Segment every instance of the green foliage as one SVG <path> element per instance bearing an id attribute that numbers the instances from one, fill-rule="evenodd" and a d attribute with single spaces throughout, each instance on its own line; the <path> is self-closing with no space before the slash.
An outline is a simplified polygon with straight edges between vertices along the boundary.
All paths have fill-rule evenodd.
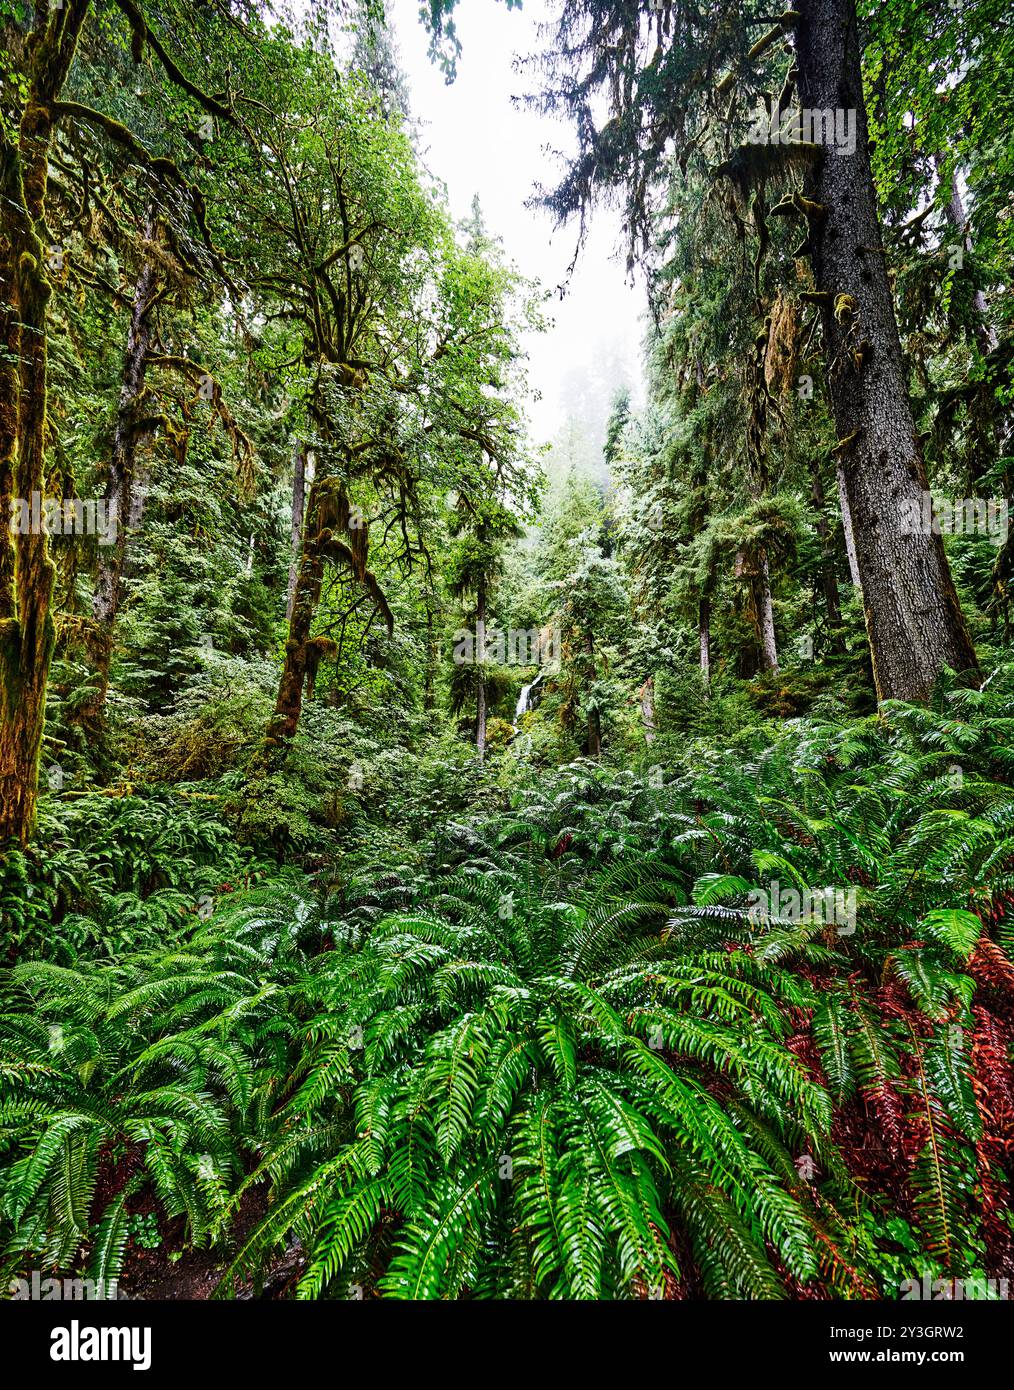
<path id="1" fill-rule="evenodd" d="M 180 1217 L 190 1245 L 222 1238 L 240 1207 L 264 1186 L 268 1210 L 230 1258 L 220 1289 L 265 1275 L 295 1235 L 303 1250 L 299 1297 L 345 1297 L 356 1284 L 386 1297 L 649 1297 L 657 1290 L 714 1297 L 789 1297 L 803 1287 L 838 1297 L 869 1297 L 899 1277 L 980 1272 L 996 1245 L 977 1198 L 997 1117 L 984 1096 L 1009 1084 L 1001 1069 L 984 1077 L 975 1058 L 990 1027 L 990 991 L 1014 980 L 1005 921 L 1014 809 L 1005 783 L 1009 670 L 979 694 L 945 694 L 938 712 L 897 705 L 866 724 L 783 723 L 743 730 L 735 758 L 698 740 L 671 766 L 639 775 L 584 760 L 549 775 L 518 768 L 509 795 L 437 756 L 402 794 L 426 802 L 431 821 L 399 862 L 363 845 L 303 879 L 224 896 L 173 945 L 65 966 L 23 963 L 3 978 L 0 1201 L 11 1228 L 7 1257 L 117 1269 L 131 1240 L 155 1240 L 154 1208 L 130 1209 L 147 1189 L 157 1200 L 159 1238 Z M 796 889 L 855 888 L 855 923 L 749 909 L 773 878 Z M 844 1120 L 875 1124 L 884 1164 L 859 1179 L 832 1136 Z M 946 772 L 960 749 L 961 782 Z"/>
<path id="2" fill-rule="evenodd" d="M 51 495 L 121 501 L 121 545 L 53 535 L 55 656 L 48 674 L 38 837 L 0 850 L 0 1275 L 41 1265 L 129 1283 L 139 1267 L 216 1261 L 220 1296 L 261 1291 L 281 1266 L 298 1298 L 893 1298 L 904 1279 L 1014 1274 L 1010 1150 L 1014 1113 L 1014 671 L 1007 648 L 1014 541 L 979 534 L 947 537 L 946 554 L 985 674 L 966 689 L 945 670 L 920 706 L 876 701 L 865 600 L 852 576 L 829 396 L 849 361 L 827 356 L 828 315 L 797 239 L 805 156 L 742 145 L 750 104 L 787 84 L 793 56 L 768 36 L 765 7 L 628 6 L 565 0 L 548 30 L 543 110 L 578 116 L 578 153 L 547 202 L 563 218 L 618 192 L 633 256 L 649 266 L 645 399 L 607 357 L 565 389 L 565 419 L 541 466 L 528 438 L 525 337 L 544 328 L 543 292 L 520 275 L 478 205 L 457 225 L 427 164 L 380 6 L 358 4 L 334 53 L 334 14 L 313 6 L 295 35 L 254 4 L 226 13 L 174 0 L 131 37 L 122 13 L 96 7 L 61 92 L 39 228 L 67 257 L 48 277 L 46 445 L 27 452 Z M 961 6 L 860 4 L 880 229 L 926 475 L 934 492 L 1010 498 L 1012 158 L 1002 139 L 1012 43 L 996 0 Z M 25 12 L 0 64 L 4 140 L 23 144 L 38 32 L 71 22 L 61 5 Z M 458 640 L 479 626 L 552 636 L 553 659 L 460 657 Z M 449 73 L 457 54 L 453 0 L 432 0 L 421 16 Z"/>
<path id="3" fill-rule="evenodd" d="M 307 1043 L 286 1086 L 292 1097 L 272 1116 L 276 1132 L 250 1182 L 271 1181 L 271 1209 L 230 1267 L 229 1276 L 252 1268 L 295 1229 L 309 1254 L 301 1297 L 342 1290 L 385 1251 L 380 1291 L 392 1297 L 630 1297 L 681 1278 L 666 1211 L 689 1225 L 705 1291 L 714 1296 L 780 1296 L 784 1290 L 765 1241 L 792 1276 L 805 1282 L 817 1274 L 827 1223 L 792 1167 L 799 1145 L 821 1154 L 829 1172 L 841 1172 L 828 1140 L 828 1099 L 785 1048 L 782 1004 L 806 1002 L 807 987 L 783 974 L 764 981 L 745 954 L 684 954 L 664 927 L 677 889 L 661 859 L 639 859 L 560 897 L 560 868 L 529 845 L 433 879 L 406 909 L 379 919 L 359 952 L 320 960 L 307 986 Z M 725 1242 L 732 1258 L 721 1266 L 705 1256 L 717 1241 Z M 706 1172 L 712 1189 L 706 1210 L 699 1205 Z"/>
<path id="4" fill-rule="evenodd" d="M 0 1027 L 0 1146 L 3 1156 L 0 1202 L 7 1234 L 3 1253 L 8 1267 L 17 1267 L 29 1255 L 57 1268 L 73 1266 L 81 1251 L 91 1259 L 95 1277 L 117 1278 L 129 1235 L 151 1244 L 157 1234 L 151 1215 L 138 1220 L 127 1216 L 126 1196 L 146 1181 L 167 1219 L 183 1217 L 189 1240 L 198 1245 L 207 1241 L 242 1168 L 235 1125 L 253 1106 L 257 1083 L 241 1038 L 257 1035 L 256 1006 L 247 1002 L 222 949 L 192 944 L 158 954 L 122 955 L 118 964 L 82 964 L 73 969 L 36 961 L 6 971 Z"/>
<path id="5" fill-rule="evenodd" d="M 209 914 L 218 895 L 234 891 L 260 872 L 254 860 L 237 843 L 215 804 L 218 798 L 200 788 L 182 786 L 172 791 L 149 789 L 138 795 L 127 789 L 115 797 L 95 792 L 51 799 L 43 805 L 38 844 L 25 852 L 13 851 L 0 858 L 0 918 L 7 961 L 38 956 L 71 965 L 80 956 L 118 956 L 121 952 L 162 945 L 180 937 L 198 914 Z"/>

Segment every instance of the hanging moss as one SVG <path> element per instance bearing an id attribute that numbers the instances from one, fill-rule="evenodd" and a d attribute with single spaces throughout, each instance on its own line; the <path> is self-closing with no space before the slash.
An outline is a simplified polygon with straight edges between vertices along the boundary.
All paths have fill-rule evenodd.
<path id="1" fill-rule="evenodd" d="M 799 141 L 784 144 L 750 143 L 737 147 L 728 159 L 719 164 L 713 171 L 714 179 L 727 178 L 734 184 L 745 202 L 749 192 L 767 180 L 782 176 L 795 168 L 811 166 L 823 154 L 822 146 L 814 142 Z"/>

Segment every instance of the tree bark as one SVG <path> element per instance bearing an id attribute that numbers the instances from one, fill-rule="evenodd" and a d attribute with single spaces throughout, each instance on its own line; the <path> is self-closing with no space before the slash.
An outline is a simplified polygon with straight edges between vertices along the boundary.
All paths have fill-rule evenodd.
<path id="1" fill-rule="evenodd" d="M 696 455 L 693 482 L 695 504 L 692 509 L 690 524 L 693 533 L 703 532 L 708 519 L 708 482 L 710 456 Z M 711 602 L 709 593 L 701 592 L 698 598 L 699 663 L 705 692 L 710 688 L 711 648 Z M 704 396 L 706 379 L 700 355 L 695 355 L 694 364 L 698 401 Z"/>
<path id="2" fill-rule="evenodd" d="M 435 685 L 439 654 L 437 642 L 433 599 L 428 593 L 425 599 L 426 613 L 426 655 L 424 677 L 424 690 L 423 709 L 429 713 L 435 706 Z"/>
<path id="3" fill-rule="evenodd" d="M 963 618 L 940 535 L 906 534 L 902 525 L 908 508 L 917 510 L 928 483 L 915 429 L 884 251 L 869 154 L 855 0 L 800 0 L 797 30 L 798 95 L 802 109 L 855 112 L 855 153 L 825 148 L 808 179 L 808 190 L 817 208 L 809 218 L 808 242 L 817 288 L 829 295 L 821 310 L 832 408 L 839 439 L 836 447 L 853 534 L 878 699 L 925 699 L 944 665 L 964 673 L 978 669 L 975 652 Z"/>
<path id="4" fill-rule="evenodd" d="M 100 549 L 92 606 L 93 628 L 87 645 L 95 673 L 95 695 L 81 715 L 90 723 L 101 719 L 107 694 L 115 624 L 123 596 L 123 583 L 128 537 L 139 525 L 143 515 L 145 484 L 135 476 L 138 432 L 137 411 L 144 393 L 151 338 L 150 313 L 157 280 L 155 259 L 148 255 L 144 256 L 134 287 L 108 477 L 104 500 L 117 521 L 114 545 Z M 154 212 L 149 208 L 144 229 L 145 243 L 152 244 L 156 234 Z"/>
<path id="5" fill-rule="evenodd" d="M 590 758 L 598 759 L 601 754 L 601 723 L 600 714 L 597 708 L 588 710 L 587 721 L 587 751 Z M 593 635 L 590 630 L 586 633 L 585 642 L 585 652 L 588 659 L 589 680 L 593 680 L 595 668 L 594 647 Z"/>
<path id="6" fill-rule="evenodd" d="M 698 618 L 700 665 L 703 681 L 706 691 L 710 686 L 711 650 L 711 609 L 710 598 L 702 596 L 699 601 Z"/>
<path id="7" fill-rule="evenodd" d="M 764 670 L 777 674 L 779 667 L 774 622 L 773 605 L 768 562 L 765 555 L 761 561 L 761 569 L 758 579 L 758 602 L 759 632 Z"/>
<path id="8" fill-rule="evenodd" d="M 10 533 L 11 501 L 44 493 L 47 434 L 47 344 L 48 304 L 52 288 L 46 274 L 45 213 L 48 162 L 53 128 L 52 107 L 66 80 L 91 0 L 69 0 L 53 17 L 48 8 L 35 11 L 37 27 L 30 38 L 31 66 L 26 99 L 16 142 L 5 122 L 0 122 L 0 843 L 12 839 L 26 844 L 34 830 L 47 681 L 55 641 L 51 604 L 55 574 L 46 534 Z"/>
<path id="9" fill-rule="evenodd" d="M 843 527 L 843 532 L 851 582 L 853 586 L 861 591 L 861 583 L 852 522 L 842 469 L 839 465 L 836 469 L 836 477 Z"/>
<path id="10" fill-rule="evenodd" d="M 476 615 L 478 641 L 476 645 L 477 701 L 476 745 L 479 762 L 484 761 L 487 732 L 487 707 L 485 673 L 486 601 L 485 584 L 480 580 L 477 590 L 477 600 Z"/>
<path id="11" fill-rule="evenodd" d="M 641 687 L 641 707 L 642 723 L 646 744 L 650 746 L 655 737 L 654 679 L 650 676 Z"/>
<path id="12" fill-rule="evenodd" d="M 289 743 L 295 736 L 298 727 L 308 669 L 308 646 L 313 622 L 318 606 L 326 562 L 326 537 L 330 534 L 320 524 L 323 483 L 314 483 L 310 486 L 300 558 L 289 620 L 289 632 L 274 714 L 270 722 L 266 741 L 269 750 Z"/>
<path id="13" fill-rule="evenodd" d="M 286 620 L 291 622 L 299 573 L 305 506 L 306 464 L 306 451 L 302 441 L 297 441 L 293 450 L 293 481 L 291 523 L 291 553 L 287 595 Z"/>
<path id="14" fill-rule="evenodd" d="M 384 616 L 389 632 L 393 632 L 394 617 L 374 574 L 366 568 L 368 537 L 366 527 L 339 480 L 328 476 L 316 477 L 311 466 L 306 473 L 309 486 L 298 571 L 283 665 L 274 712 L 269 722 L 261 761 L 270 766 L 278 761 L 297 732 L 305 694 L 312 698 L 317 671 L 324 656 L 333 659 L 337 651 L 336 643 L 327 635 L 310 636 L 319 605 L 326 567 L 330 564 L 349 570 L 364 587 Z"/>

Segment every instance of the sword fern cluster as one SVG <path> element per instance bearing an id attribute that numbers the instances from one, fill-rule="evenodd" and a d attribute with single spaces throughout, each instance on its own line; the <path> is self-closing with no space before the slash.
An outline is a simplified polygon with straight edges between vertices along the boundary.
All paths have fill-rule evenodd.
<path id="1" fill-rule="evenodd" d="M 221 1297 L 285 1264 L 293 1296 L 430 1298 L 871 1297 L 925 1273 L 1008 1275 L 1014 1260 L 1009 1194 L 1014 1126 L 1013 796 L 1006 782 L 1011 732 L 1005 693 L 962 694 L 938 712 L 895 707 L 865 724 L 792 724 L 744 734 L 735 755 L 694 745 L 663 780 L 576 764 L 516 790 L 511 810 L 448 822 L 400 867 L 319 869 L 314 889 L 298 878 L 222 898 L 212 918 L 168 948 L 107 959 L 22 964 L 0 975 L 0 1217 L 6 1268 L 87 1266 L 96 1278 L 117 1277 L 138 1199 L 154 1199 L 167 1241 L 216 1247 Z M 855 930 L 748 907 L 774 879 L 804 895 L 831 887 L 855 891 Z"/>
<path id="2" fill-rule="evenodd" d="M 359 952 L 322 958 L 301 989 L 312 1010 L 286 1102 L 274 1114 L 275 1132 L 249 1182 L 270 1181 L 271 1211 L 236 1256 L 226 1281 L 263 1263 L 269 1251 L 297 1234 L 308 1257 L 299 1295 L 345 1294 L 366 1284 L 394 1297 L 630 1297 L 695 1284 L 714 1297 L 783 1296 L 789 1279 L 860 1288 L 850 1264 L 843 1212 L 859 1201 L 829 1140 L 830 1100 L 785 1045 L 792 1011 L 813 1006 L 805 980 L 755 962 L 747 952 L 683 952 L 668 934 L 671 904 L 682 896 L 678 875 L 652 856 L 610 873 L 566 902 L 553 898 L 551 866 L 529 854 L 520 874 L 459 872 L 434 884 L 413 907 L 380 920 Z M 819 1186 L 797 1171 L 801 1154 L 820 1172 Z M 674 1220 L 684 1232 L 685 1256 L 672 1236 Z"/>

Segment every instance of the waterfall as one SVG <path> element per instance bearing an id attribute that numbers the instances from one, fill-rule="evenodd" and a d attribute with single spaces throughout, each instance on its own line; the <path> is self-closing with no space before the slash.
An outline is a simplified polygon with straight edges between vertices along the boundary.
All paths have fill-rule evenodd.
<path id="1" fill-rule="evenodd" d="M 531 684 L 525 684 L 522 688 L 516 705 L 514 727 L 516 732 L 519 723 L 523 715 L 527 711 L 528 698 L 531 688 Z"/>
<path id="2" fill-rule="evenodd" d="M 530 707 L 530 693 L 542 677 L 541 670 L 532 682 L 526 684 L 521 688 L 516 707 L 513 728 L 515 736 L 518 732 L 521 719 Z"/>

